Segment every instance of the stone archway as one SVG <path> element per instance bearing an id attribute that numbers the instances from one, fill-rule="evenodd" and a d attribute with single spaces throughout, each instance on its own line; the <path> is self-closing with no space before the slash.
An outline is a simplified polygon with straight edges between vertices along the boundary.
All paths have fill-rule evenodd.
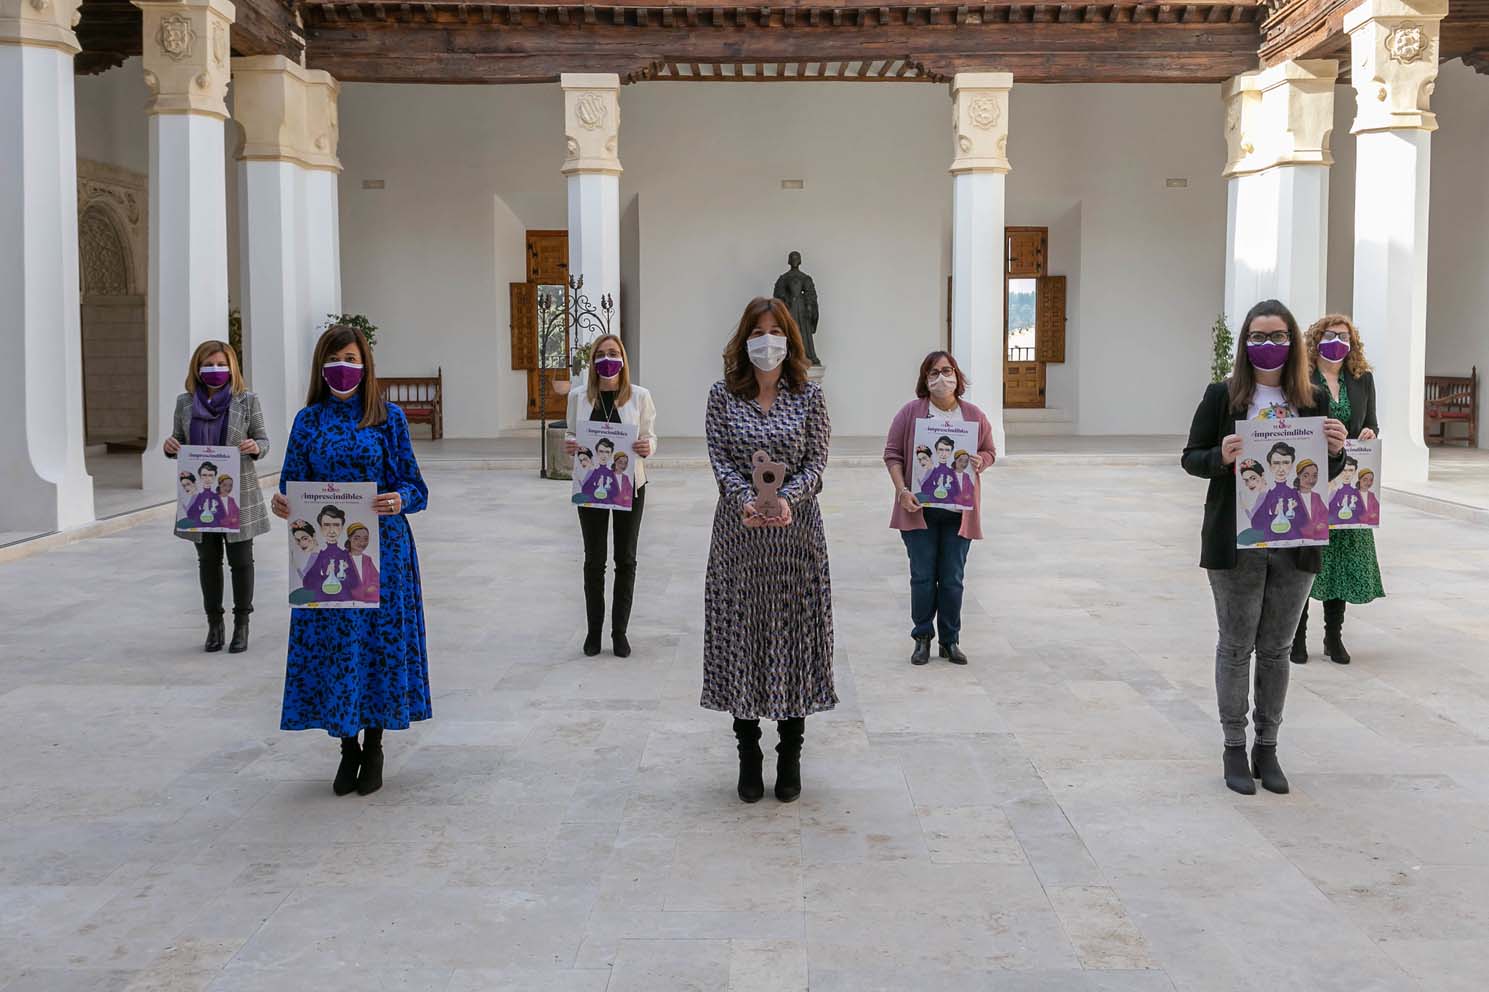
<path id="1" fill-rule="evenodd" d="M 78 162 L 79 259 L 85 435 L 87 443 L 135 447 L 143 446 L 148 432 L 148 318 L 145 290 L 147 243 L 146 176 L 82 159 Z"/>

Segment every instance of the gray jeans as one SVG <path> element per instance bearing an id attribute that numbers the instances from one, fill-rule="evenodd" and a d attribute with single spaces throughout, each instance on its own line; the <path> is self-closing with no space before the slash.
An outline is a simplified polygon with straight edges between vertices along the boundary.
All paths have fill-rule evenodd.
<path id="1" fill-rule="evenodd" d="M 1296 567 L 1296 549 L 1251 549 L 1238 551 L 1236 568 L 1208 570 L 1216 611 L 1219 632 L 1215 665 L 1215 679 L 1219 712 L 1226 746 L 1245 746 L 1251 654 L 1256 652 L 1254 720 L 1256 743 L 1275 746 L 1290 677 L 1289 650 L 1315 576 Z"/>

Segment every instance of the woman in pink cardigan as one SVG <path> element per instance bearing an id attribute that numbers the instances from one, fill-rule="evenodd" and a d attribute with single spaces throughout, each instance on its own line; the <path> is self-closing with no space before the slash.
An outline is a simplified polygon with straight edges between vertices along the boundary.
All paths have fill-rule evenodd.
<path id="1" fill-rule="evenodd" d="M 969 661 L 959 645 L 965 561 L 972 540 L 981 539 L 980 512 L 980 473 L 993 464 L 996 457 L 991 425 L 980 409 L 961 399 L 969 382 L 949 352 L 934 351 L 923 360 L 915 390 L 917 398 L 900 409 L 889 428 L 883 458 L 897 493 L 889 526 L 900 531 L 910 561 L 912 630 L 915 646 L 910 660 L 913 665 L 927 665 L 932 632 L 939 634 L 940 656 L 955 664 L 964 665 Z M 915 421 L 934 416 L 978 424 L 978 451 L 971 458 L 975 491 L 964 512 L 921 506 L 906 479 L 906 463 L 915 451 Z"/>

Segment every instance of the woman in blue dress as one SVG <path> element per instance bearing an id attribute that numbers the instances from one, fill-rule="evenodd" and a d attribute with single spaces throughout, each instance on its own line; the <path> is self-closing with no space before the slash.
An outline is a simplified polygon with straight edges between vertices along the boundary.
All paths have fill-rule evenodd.
<path id="1" fill-rule="evenodd" d="M 290 505 L 284 494 L 287 481 L 377 482 L 374 507 L 380 516 L 380 593 L 378 609 L 296 609 L 292 611 L 281 730 L 322 729 L 341 739 L 341 760 L 333 784 L 334 793 L 370 795 L 382 786 L 384 729 L 403 729 L 432 715 L 418 558 L 407 515 L 426 508 L 428 492 L 416 462 L 403 410 L 383 400 L 375 375 L 373 353 L 359 329 L 335 324 L 325 331 L 315 348 L 307 406 L 297 416 L 289 438 L 274 513 L 287 519 Z"/>

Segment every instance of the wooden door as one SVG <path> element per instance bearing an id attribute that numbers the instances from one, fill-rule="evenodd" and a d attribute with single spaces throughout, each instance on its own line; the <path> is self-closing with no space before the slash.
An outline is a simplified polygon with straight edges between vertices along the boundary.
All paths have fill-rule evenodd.
<path id="1" fill-rule="evenodd" d="M 559 326 L 553 339 L 546 342 L 540 340 L 543 331 L 538 308 L 539 297 L 546 294 L 552 299 L 563 298 L 562 306 L 567 308 L 568 244 L 566 231 L 534 230 L 526 234 L 527 281 L 510 284 L 512 369 L 526 371 L 527 393 L 527 420 L 563 418 L 566 408 L 566 394 L 554 385 L 568 382 L 571 345 L 565 327 Z"/>
<path id="2" fill-rule="evenodd" d="M 1010 408 L 1042 408 L 1045 404 L 1045 364 L 1039 353 L 1036 311 L 1036 282 L 1046 271 L 1047 229 L 1011 227 L 1006 229 L 1004 316 L 1004 406 Z"/>

